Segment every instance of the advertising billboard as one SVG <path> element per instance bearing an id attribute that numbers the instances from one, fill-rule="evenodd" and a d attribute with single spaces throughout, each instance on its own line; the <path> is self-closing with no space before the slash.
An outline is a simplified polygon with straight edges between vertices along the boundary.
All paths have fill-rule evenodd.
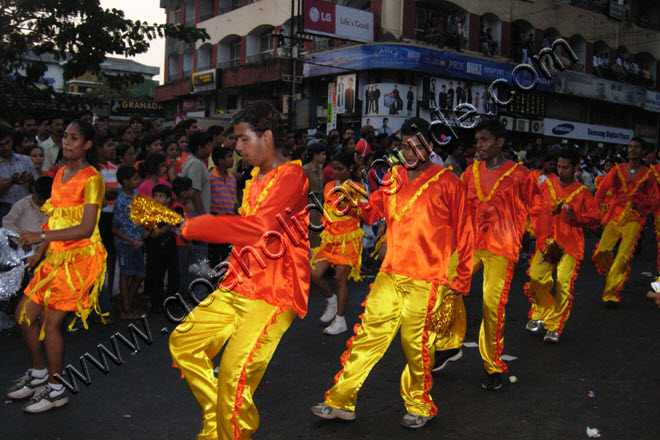
<path id="1" fill-rule="evenodd" d="M 311 33 L 364 42 L 372 42 L 374 39 L 374 21 L 372 12 L 346 7 L 341 5 L 318 0 L 305 0 L 305 31 Z"/>

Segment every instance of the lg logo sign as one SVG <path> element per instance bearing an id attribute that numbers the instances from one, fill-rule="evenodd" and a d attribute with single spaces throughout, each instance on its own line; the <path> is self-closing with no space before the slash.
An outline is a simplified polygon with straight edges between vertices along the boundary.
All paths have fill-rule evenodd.
<path id="1" fill-rule="evenodd" d="M 330 22 L 332 21 L 332 17 L 330 13 L 328 12 L 320 12 L 316 7 L 312 7 L 309 11 L 309 18 L 310 18 L 312 22 L 317 22 L 320 20 L 323 22 Z"/>

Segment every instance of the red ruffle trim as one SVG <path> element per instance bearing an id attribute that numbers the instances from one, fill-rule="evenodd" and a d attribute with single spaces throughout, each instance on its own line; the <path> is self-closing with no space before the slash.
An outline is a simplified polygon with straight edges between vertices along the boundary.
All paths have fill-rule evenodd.
<path id="1" fill-rule="evenodd" d="M 428 329 L 434 313 L 433 312 L 437 299 L 438 285 L 434 284 L 431 287 L 424 329 L 422 336 L 422 356 L 424 372 L 424 392 L 422 398 L 423 402 L 430 405 L 430 409 L 429 414 L 434 417 L 437 413 L 437 408 L 429 397 L 429 392 L 433 383 L 431 372 L 429 349 L 427 345 L 429 337 L 429 333 Z M 449 295 L 453 295 L 453 293 L 448 293 Z"/>
<path id="2" fill-rule="evenodd" d="M 365 312 L 363 311 L 359 316 L 360 323 L 356 323 L 353 330 L 354 334 L 346 343 L 347 348 L 340 358 L 340 362 L 342 367 L 340 371 L 335 375 L 334 380 L 334 384 L 337 384 L 342 375 L 353 344 L 355 338 L 361 325 L 361 322 Z M 366 310 L 366 305 L 369 298 L 368 294 L 361 305 Z M 325 399 L 326 401 L 329 397 L 331 389 L 325 392 Z M 370 291 L 373 286 L 373 282 L 369 287 Z"/>
<path id="3" fill-rule="evenodd" d="M 633 257 L 638 243 L 640 238 L 643 231 L 643 224 L 640 224 L 640 228 L 632 248 L 628 261 L 626 273 L 623 281 L 619 284 L 615 290 L 616 298 L 620 303 L 620 293 L 624 285 L 628 279 L 631 268 L 630 262 Z"/>
<path id="4" fill-rule="evenodd" d="M 505 363 L 499 358 L 503 350 L 503 333 L 505 322 L 504 323 L 505 312 L 505 308 L 508 301 L 508 293 L 510 288 L 513 275 L 513 270 L 514 264 L 510 260 L 507 265 L 507 272 L 505 282 L 500 296 L 500 300 L 498 306 L 498 320 L 495 337 L 496 341 L 495 357 L 495 361 L 504 373 L 509 371 Z"/>
<path id="5" fill-rule="evenodd" d="M 531 280 L 530 271 L 533 260 L 535 253 L 529 260 L 528 268 L 526 271 L 527 277 L 530 281 L 527 282 L 524 286 L 524 292 L 528 298 L 528 302 L 529 301 L 531 305 L 530 309 L 528 313 L 528 319 L 532 319 L 533 314 L 535 309 L 534 304 L 533 298 L 532 297 L 529 293 L 529 287 Z"/>
<path id="6" fill-rule="evenodd" d="M 282 313 L 285 309 L 279 306 L 273 313 L 271 317 L 267 322 L 244 363 L 242 371 L 238 381 L 235 396 L 235 401 L 233 414 L 231 420 L 231 422 L 234 427 L 234 439 L 240 439 L 241 430 L 236 422 L 236 418 L 241 408 L 243 401 L 243 393 L 247 384 L 246 370 L 248 365 L 253 362 L 253 356 L 256 351 L 262 347 L 259 342 L 267 333 L 268 327 L 275 323 L 278 315 Z"/>
<path id="7" fill-rule="evenodd" d="M 559 327 L 557 333 L 561 334 L 563 330 L 565 322 L 569 314 L 572 307 L 572 303 L 574 298 L 573 296 L 574 284 L 578 274 L 580 266 L 581 260 L 576 260 L 574 271 L 570 282 L 569 289 L 568 302 L 567 306 L 560 319 Z"/>

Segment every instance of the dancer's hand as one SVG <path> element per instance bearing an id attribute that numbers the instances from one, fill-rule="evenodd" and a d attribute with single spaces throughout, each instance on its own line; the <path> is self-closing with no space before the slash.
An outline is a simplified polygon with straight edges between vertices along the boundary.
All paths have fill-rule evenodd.
<path id="1" fill-rule="evenodd" d="M 34 232 L 22 230 L 18 229 L 17 231 L 19 235 L 18 241 L 23 245 L 29 245 L 42 242 L 41 236 L 41 232 Z"/>
<path id="2" fill-rule="evenodd" d="M 35 253 L 36 254 L 33 254 L 26 259 L 26 264 L 28 264 L 28 268 L 31 269 L 33 269 L 39 262 L 41 258 L 41 256 L 40 256 Z"/>
<path id="3" fill-rule="evenodd" d="M 650 291 L 647 293 L 647 297 L 653 299 L 656 303 L 660 309 L 660 292 L 656 292 Z"/>
<path id="4" fill-rule="evenodd" d="M 576 217 L 574 210 L 569 206 L 571 205 L 566 204 L 565 207 L 567 218 L 570 220 L 574 220 Z"/>

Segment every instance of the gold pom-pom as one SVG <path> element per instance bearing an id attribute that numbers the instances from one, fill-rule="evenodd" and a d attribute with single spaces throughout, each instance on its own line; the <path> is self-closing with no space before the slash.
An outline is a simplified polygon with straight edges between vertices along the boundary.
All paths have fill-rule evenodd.
<path id="1" fill-rule="evenodd" d="M 130 205 L 130 218 L 133 223 L 138 224 L 155 231 L 159 223 L 166 223 L 172 225 L 177 225 L 183 222 L 183 217 L 179 214 L 158 203 L 152 199 L 147 198 L 142 196 L 136 195 Z"/>
<path id="2" fill-rule="evenodd" d="M 444 336 L 449 330 L 453 321 L 455 313 L 455 294 L 447 294 L 443 299 L 441 303 L 437 308 L 431 320 L 431 324 L 430 329 L 435 333 L 440 336 L 440 335 Z"/>
<path id="3" fill-rule="evenodd" d="M 546 244 L 545 248 L 542 253 L 543 261 L 548 263 L 552 265 L 557 265 L 563 256 L 564 254 L 564 249 L 552 238 L 546 239 Z"/>

